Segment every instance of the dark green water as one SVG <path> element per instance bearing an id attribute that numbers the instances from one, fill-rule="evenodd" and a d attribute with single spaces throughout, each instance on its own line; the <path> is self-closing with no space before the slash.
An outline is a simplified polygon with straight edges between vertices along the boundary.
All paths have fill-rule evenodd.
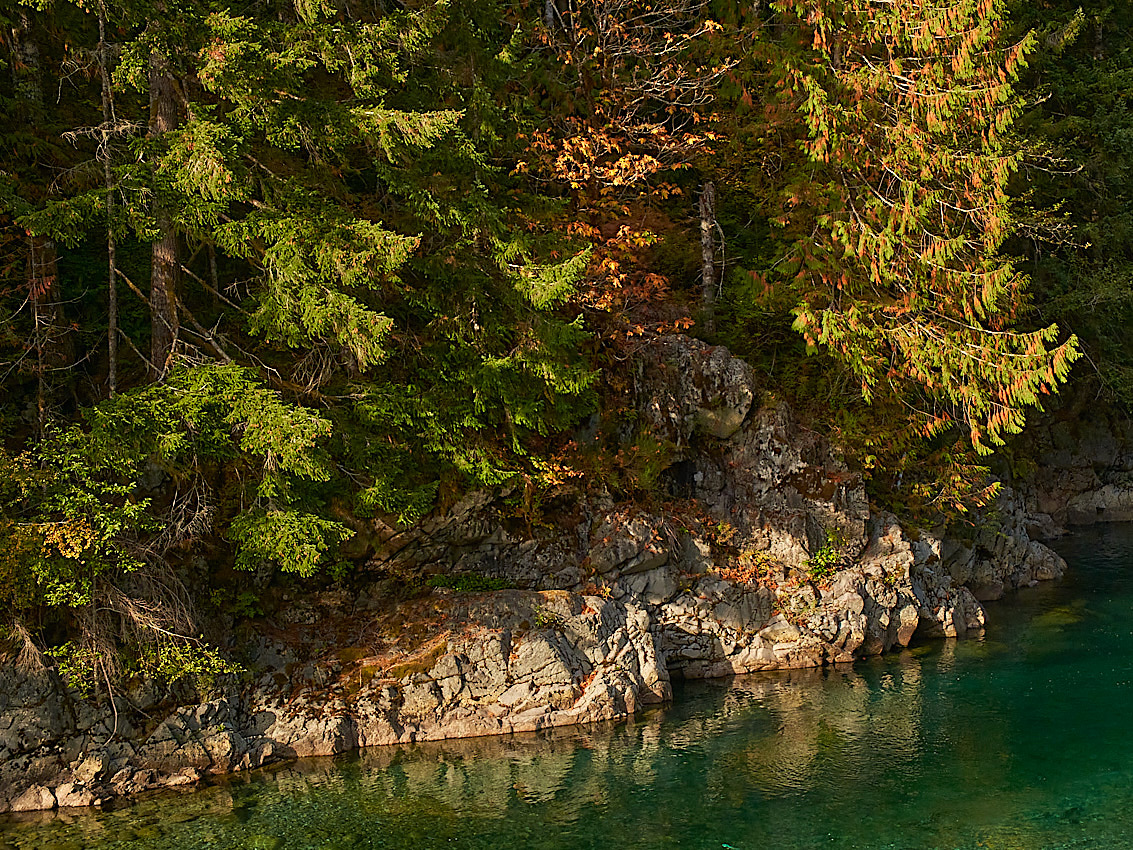
<path id="1" fill-rule="evenodd" d="M 537 737 L 470 741 L 372 752 L 346 759 L 312 761 L 179 795 L 161 795 L 116 811 L 0 822 L 0 848 L 413 848 L 691 848 L 744 850 L 806 848 L 1133 848 L 1133 527 L 1120 526 L 1075 536 L 1060 547 L 1073 568 L 1068 579 L 1029 590 L 989 609 L 991 625 L 983 639 L 941 642 L 840 670 L 755 676 L 725 684 L 678 687 L 675 707 L 630 724 Z"/>

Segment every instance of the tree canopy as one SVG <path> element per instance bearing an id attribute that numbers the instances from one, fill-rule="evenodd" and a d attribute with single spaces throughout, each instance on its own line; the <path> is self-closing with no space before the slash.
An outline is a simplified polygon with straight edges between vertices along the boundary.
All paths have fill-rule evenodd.
<path id="1" fill-rule="evenodd" d="M 223 570 L 342 575 L 350 566 L 341 548 L 359 517 L 405 526 L 476 487 L 550 488 L 571 464 L 571 433 L 585 421 L 617 418 L 617 368 L 641 336 L 695 332 L 767 367 L 780 389 L 803 404 L 809 387 L 843 387 L 809 412 L 832 428 L 867 402 L 889 425 L 851 448 L 891 471 L 931 456 L 922 482 L 937 509 L 987 498 L 982 462 L 1065 382 L 1085 343 L 1127 368 L 1113 330 L 1081 319 L 1098 300 L 1126 309 L 1127 146 L 1121 147 L 1127 56 L 1107 33 L 1126 24 L 1118 11 L 1013 10 L 997 0 L 928 5 L 919 2 L 668 0 L 320 2 L 277 0 L 245 7 L 207 0 L 29 0 L 3 12 L 0 249 L 5 440 L 0 484 L 1 590 L 15 630 L 86 669 L 129 632 L 136 663 L 156 668 L 195 642 L 193 602 L 177 575 L 198 550 Z M 614 465 L 625 428 L 604 449 Z"/>

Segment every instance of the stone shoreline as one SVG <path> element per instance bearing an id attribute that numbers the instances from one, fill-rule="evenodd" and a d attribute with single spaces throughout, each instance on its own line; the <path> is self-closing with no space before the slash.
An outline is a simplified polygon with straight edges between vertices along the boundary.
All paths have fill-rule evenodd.
<path id="1" fill-rule="evenodd" d="M 1054 525 L 1024 509 L 1024 499 L 1005 488 L 996 518 L 967 543 L 905 530 L 893 515 L 871 515 L 864 488 L 826 441 L 795 423 L 788 408 L 768 398 L 759 406 L 752 370 L 723 350 L 678 335 L 653 341 L 635 365 L 636 403 L 644 428 L 673 449 L 664 476 L 674 501 L 699 511 L 696 523 L 671 508 L 616 502 L 601 493 L 560 493 L 553 524 L 517 530 L 505 507 L 509 493 L 474 493 L 443 515 L 401 532 L 376 524 L 358 530 L 371 573 L 493 577 L 517 588 L 480 594 L 441 590 L 395 605 L 381 580 L 354 594 L 332 591 L 286 602 L 276 618 L 254 621 L 228 649 L 249 670 L 245 677 L 228 677 L 210 694 L 171 692 L 144 683 L 98 702 L 67 690 L 52 671 L 30 674 L 0 662 L 0 813 L 96 805 L 118 797 L 303 756 L 330 755 L 361 747 L 498 734 L 625 718 L 671 698 L 670 679 L 715 677 L 845 663 L 929 637 L 955 637 L 984 626 L 982 601 L 1063 573 L 1064 562 L 1029 533 Z"/>

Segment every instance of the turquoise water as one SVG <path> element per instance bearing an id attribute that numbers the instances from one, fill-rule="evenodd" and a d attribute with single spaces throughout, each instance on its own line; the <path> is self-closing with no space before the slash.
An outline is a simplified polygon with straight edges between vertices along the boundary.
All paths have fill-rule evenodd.
<path id="1" fill-rule="evenodd" d="M 726 683 L 677 686 L 675 707 L 628 724 L 534 736 L 375 750 L 351 758 L 312 760 L 181 794 L 163 794 L 115 811 L 0 821 L 0 848 L 413 848 L 691 848 L 703 850 L 789 848 L 1133 848 L 1133 527 L 1117 526 L 1072 537 L 1060 547 L 1073 569 L 1067 579 L 1028 590 L 989 608 L 990 627 L 983 639 L 938 642 L 842 669 L 753 676 Z"/>

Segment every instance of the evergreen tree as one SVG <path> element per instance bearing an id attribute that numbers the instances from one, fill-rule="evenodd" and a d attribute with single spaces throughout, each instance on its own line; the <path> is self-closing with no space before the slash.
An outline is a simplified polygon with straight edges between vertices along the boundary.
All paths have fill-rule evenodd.
<path id="1" fill-rule="evenodd" d="M 1028 198 L 1036 207 L 1057 210 L 1057 217 L 1029 220 L 1011 248 L 1028 256 L 1034 270 L 1036 308 L 1074 327 L 1089 354 L 1090 379 L 1104 385 L 1108 395 L 1128 409 L 1133 402 L 1133 350 L 1127 329 L 1133 317 L 1133 203 L 1133 86 L 1133 56 L 1127 44 L 1133 21 L 1133 7 L 1125 2 L 1101 7 L 1083 7 L 1076 3 L 1056 3 L 1041 7 L 1017 4 L 1013 11 L 1020 25 L 1035 29 L 1038 47 L 1024 80 L 1031 106 L 1020 122 L 1020 131 L 1029 146 L 1023 174 Z"/>
<path id="2" fill-rule="evenodd" d="M 1029 331 L 1015 330 L 1023 306 L 1025 278 L 998 250 L 1013 226 L 1007 189 L 1020 157 L 1008 134 L 1021 106 L 1013 87 L 1033 42 L 1032 36 L 1002 48 L 1003 3 L 969 0 L 937 7 L 908 2 L 874 4 L 852 0 L 778 4 L 798 39 L 771 52 L 774 84 L 781 94 L 780 105 L 805 123 L 804 160 L 792 166 L 778 219 L 788 249 L 774 271 L 798 291 L 795 326 L 811 345 L 828 348 L 852 369 L 866 398 L 891 387 L 928 435 L 961 424 L 976 449 L 984 453 L 1023 426 L 1024 410 L 1063 381 L 1079 350 L 1073 337 L 1061 341 L 1055 324 Z"/>
<path id="3" fill-rule="evenodd" d="M 49 109 L 44 92 L 50 80 L 44 66 L 55 58 L 53 50 L 46 54 L 40 43 L 51 40 L 42 15 L 27 7 L 14 9 L 2 32 L 8 60 L 4 73 L 12 84 L 0 98 L 0 112 L 6 119 L 5 143 L 13 153 L 12 159 L 0 173 L 0 196 L 12 212 L 29 213 L 59 200 L 67 184 L 66 169 L 70 162 L 55 111 Z M 67 321 L 55 239 L 48 233 L 37 232 L 12 223 L 6 228 L 14 254 L 12 262 L 3 264 L 14 279 L 21 271 L 26 285 L 15 289 L 23 296 L 14 300 L 7 311 L 12 318 L 15 345 L 22 350 L 20 372 L 35 375 L 34 426 L 41 434 L 48 420 L 64 376 L 74 360 L 74 336 Z"/>
<path id="4" fill-rule="evenodd" d="M 746 4 L 701 0 L 551 0 L 535 5 L 492 0 L 336 3 L 276 0 L 239 8 L 209 0 L 62 1 L 1 11 L 4 34 L 0 195 L 5 346 L 40 379 L 39 395 L 10 368 L 2 381 L 30 427 L 12 426 L 0 470 L 0 595 L 25 631 L 62 625 L 76 640 L 60 655 L 86 671 L 125 633 L 146 670 L 177 664 L 193 633 L 176 570 L 181 546 L 215 545 L 219 562 L 310 576 L 333 565 L 354 513 L 407 523 L 472 487 L 520 482 L 533 493 L 569 429 L 596 406 L 597 363 L 622 357 L 635 337 L 689 327 L 699 304 L 702 330 L 757 358 L 772 338 L 771 371 L 825 381 L 830 407 L 864 395 L 888 422 L 869 439 L 893 442 L 906 470 L 935 450 L 945 474 L 915 483 L 930 500 L 958 502 L 981 468 L 946 438 L 919 449 L 910 435 L 958 434 L 982 452 L 1022 426 L 1024 410 L 1058 387 L 1077 354 L 1076 340 L 1028 310 L 1026 279 L 1000 250 L 1019 225 L 1008 194 L 1022 158 L 1012 128 L 1021 110 L 1015 87 L 1035 38 L 1007 42 L 1001 2 L 967 0 L 941 7 L 848 0 Z M 1064 100 L 1098 92 L 1113 106 L 1075 124 L 1068 145 L 1093 157 L 1066 212 L 1125 221 L 1122 97 L 1103 37 L 1099 76 L 1047 63 L 1044 80 Z M 1103 264 L 1128 252 L 1106 234 L 1091 234 L 1104 251 L 1067 250 L 1039 269 L 1047 309 L 1074 310 L 1074 268 L 1100 283 Z M 74 361 L 76 410 L 48 402 L 43 376 Z M 1072 9 L 1036 23 L 1080 53 L 1097 47 L 1071 38 Z M 1033 119 L 1050 135 L 1067 132 L 1055 119 Z M 805 364 L 800 338 L 826 354 Z M 1113 290 L 1126 297 L 1123 264 Z"/>

